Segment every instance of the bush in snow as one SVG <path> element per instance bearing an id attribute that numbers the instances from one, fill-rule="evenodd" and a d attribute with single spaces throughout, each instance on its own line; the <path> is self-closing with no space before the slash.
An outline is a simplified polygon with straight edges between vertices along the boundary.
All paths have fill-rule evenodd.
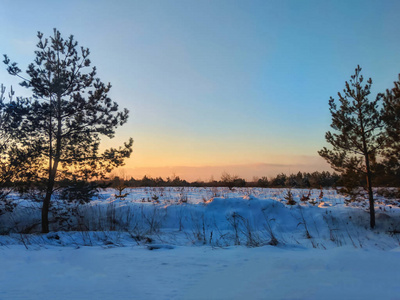
<path id="1" fill-rule="evenodd" d="M 298 203 L 294 200 L 293 196 L 292 191 L 291 189 L 288 189 L 286 195 L 285 194 L 284 199 L 288 200 L 287 201 L 288 206 L 289 205 L 294 205 Z"/>

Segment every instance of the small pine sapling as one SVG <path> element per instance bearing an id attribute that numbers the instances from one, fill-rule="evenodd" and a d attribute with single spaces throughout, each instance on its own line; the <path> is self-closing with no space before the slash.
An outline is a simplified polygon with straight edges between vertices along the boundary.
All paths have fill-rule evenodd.
<path id="1" fill-rule="evenodd" d="M 115 188 L 118 192 L 118 194 L 115 194 L 115 198 L 120 199 L 124 199 L 130 194 L 128 193 L 123 193 L 123 191 L 128 187 L 123 183 L 122 183 L 115 187 Z"/>
<path id="2" fill-rule="evenodd" d="M 291 189 L 289 189 L 288 188 L 287 193 L 284 197 L 284 199 L 288 200 L 287 201 L 287 204 L 292 206 L 293 205 L 297 204 L 298 203 L 294 200 L 293 195 Z"/>
<path id="3" fill-rule="evenodd" d="M 304 194 L 302 195 L 300 200 L 303 202 L 309 201 L 310 199 L 311 193 L 311 189 L 310 189 L 307 195 L 307 196 Z"/>
<path id="4" fill-rule="evenodd" d="M 319 199 L 323 199 L 324 194 L 323 191 L 322 187 L 321 186 L 320 191 Z"/>

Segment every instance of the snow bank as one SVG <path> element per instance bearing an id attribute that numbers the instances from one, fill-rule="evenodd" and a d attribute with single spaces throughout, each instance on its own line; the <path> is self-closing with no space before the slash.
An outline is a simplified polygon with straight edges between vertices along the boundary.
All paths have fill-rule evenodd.
<path id="1" fill-rule="evenodd" d="M 116 245 L 152 243 L 178 245 L 210 245 L 214 247 L 225 247 L 233 245 L 243 245 L 255 247 L 271 244 L 286 245 L 294 245 L 309 248 L 327 249 L 345 246 L 356 248 L 381 249 L 389 250 L 399 246 L 400 214 L 398 203 L 380 197 L 377 202 L 376 209 L 377 228 L 369 230 L 369 214 L 364 203 L 354 203 L 348 206 L 343 196 L 339 195 L 333 190 L 291 190 L 296 205 L 288 205 L 287 197 L 288 191 L 284 189 L 243 188 L 230 190 L 226 188 L 191 188 L 151 188 L 129 189 L 127 199 L 116 199 L 113 195 L 114 190 L 104 190 L 98 198 L 85 205 L 69 204 L 59 199 L 53 200 L 52 231 L 58 231 L 59 238 L 55 239 L 45 235 L 20 235 L 40 229 L 40 203 L 14 198 L 16 205 L 14 212 L 0 215 L 0 231 L 19 234 L 0 237 L 0 245 L 21 244 L 44 244 L 48 243 L 56 245 L 100 245 L 105 242 Z M 309 195 L 309 201 L 301 201 L 304 195 Z"/>

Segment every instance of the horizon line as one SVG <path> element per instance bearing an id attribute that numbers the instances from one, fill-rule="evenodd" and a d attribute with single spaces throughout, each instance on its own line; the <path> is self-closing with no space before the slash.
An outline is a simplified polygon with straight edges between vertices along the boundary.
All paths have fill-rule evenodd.
<path id="1" fill-rule="evenodd" d="M 331 172 L 333 171 L 329 164 L 324 161 L 317 160 L 319 161 L 287 164 L 267 163 L 233 164 L 198 166 L 173 166 L 151 167 L 129 167 L 125 166 L 117 169 L 112 172 L 115 176 L 129 176 L 138 178 L 146 176 L 151 177 L 160 177 L 164 178 L 174 176 L 190 181 L 206 181 L 212 178 L 218 178 L 224 173 L 225 173 L 249 180 L 255 177 L 268 177 L 275 176 L 278 174 L 294 174 L 300 172 L 310 173 L 317 171 L 327 171 Z"/>

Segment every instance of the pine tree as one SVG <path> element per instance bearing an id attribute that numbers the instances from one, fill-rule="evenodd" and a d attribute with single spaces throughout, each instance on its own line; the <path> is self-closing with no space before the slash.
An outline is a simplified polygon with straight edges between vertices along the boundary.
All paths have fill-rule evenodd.
<path id="1" fill-rule="evenodd" d="M 386 168 L 390 168 L 390 172 L 400 174 L 400 106 L 400 74 L 398 82 L 394 82 L 394 87 L 390 90 L 388 89 L 385 94 L 380 95 L 383 100 L 383 104 L 382 117 L 385 124 L 385 129 L 387 137 L 387 141 L 385 149 L 385 156 L 386 160 L 385 162 Z"/>
<path id="2" fill-rule="evenodd" d="M 39 31 L 37 36 L 39 40 L 35 53 L 36 57 L 33 63 L 29 65 L 24 76 L 16 63 L 11 63 L 9 58 L 4 54 L 4 62 L 9 73 L 22 79 L 21 85 L 32 91 L 32 98 L 10 98 L 7 103 L 3 98 L 0 104 L 3 136 L 7 136 L 7 143 L 13 143 L 20 154 L 22 161 L 30 161 L 31 168 L 21 178 L 45 182 L 46 190 L 42 210 L 42 232 L 49 232 L 49 224 L 48 215 L 51 197 L 57 182 L 68 179 L 72 180 L 78 178 L 85 180 L 103 177 L 114 168 L 123 165 L 124 159 L 130 156 L 132 149 L 132 139 L 117 149 L 112 148 L 100 153 L 99 148 L 101 135 L 112 138 L 117 127 L 126 123 L 128 116 L 128 110 L 119 111 L 117 103 L 113 102 L 108 96 L 111 86 L 102 82 L 96 76 L 96 67 L 91 68 L 90 53 L 89 48 L 79 47 L 72 34 L 69 38 L 64 39 L 58 30 L 54 29 L 54 34 L 49 39 L 43 38 L 43 34 Z M 30 173 L 35 178 L 26 178 Z"/>
<path id="3" fill-rule="evenodd" d="M 351 81 L 345 83 L 344 95 L 338 93 L 340 105 L 338 108 L 336 101 L 331 97 L 329 101 L 330 111 L 332 118 L 331 126 L 334 132 L 328 131 L 325 136 L 328 143 L 332 145 L 333 149 L 324 148 L 317 153 L 327 160 L 334 169 L 342 174 L 349 174 L 353 172 L 356 174 L 363 174 L 366 179 L 366 186 L 369 200 L 370 218 L 370 225 L 373 229 L 375 225 L 375 218 L 374 201 L 372 187 L 372 173 L 371 164 L 373 164 L 377 155 L 383 144 L 382 120 L 378 105 L 380 101 L 380 97 L 376 97 L 375 101 L 371 101 L 367 98 L 370 93 L 372 82 L 370 78 L 363 87 L 363 76 L 360 75 L 361 69 L 358 65 L 355 71 L 355 75 L 351 76 Z"/>

